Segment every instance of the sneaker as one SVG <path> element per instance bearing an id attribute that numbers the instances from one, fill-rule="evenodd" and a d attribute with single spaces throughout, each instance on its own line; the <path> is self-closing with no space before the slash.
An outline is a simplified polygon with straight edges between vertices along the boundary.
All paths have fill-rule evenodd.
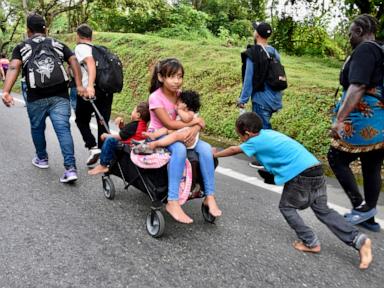
<path id="1" fill-rule="evenodd" d="M 380 224 L 376 222 L 371 223 L 367 221 L 361 223 L 358 225 L 360 225 L 368 230 L 375 232 L 380 232 L 381 228 Z"/>
<path id="2" fill-rule="evenodd" d="M 92 166 L 93 165 L 98 161 L 101 151 L 101 150 L 95 147 L 90 149 L 89 150 L 89 157 L 88 157 L 86 165 L 88 166 Z"/>
<path id="3" fill-rule="evenodd" d="M 67 183 L 76 181 L 78 179 L 77 172 L 75 168 L 70 168 L 65 170 L 63 175 L 60 179 L 60 182 L 63 183 Z"/>
<path id="4" fill-rule="evenodd" d="M 263 169 L 265 167 L 257 161 L 252 161 L 254 162 L 249 162 L 249 166 L 253 168 L 259 169 Z"/>
<path id="5" fill-rule="evenodd" d="M 44 159 L 39 159 L 38 156 L 35 156 L 32 160 L 32 164 L 37 167 L 43 169 L 47 169 L 49 167 L 48 162 L 48 158 Z"/>

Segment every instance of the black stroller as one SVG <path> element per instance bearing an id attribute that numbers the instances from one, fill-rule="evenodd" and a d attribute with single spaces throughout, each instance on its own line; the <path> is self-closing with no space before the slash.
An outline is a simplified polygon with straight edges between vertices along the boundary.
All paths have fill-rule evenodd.
<path id="1" fill-rule="evenodd" d="M 110 200 L 114 199 L 116 191 L 115 187 L 110 175 L 115 175 L 123 180 L 127 190 L 131 185 L 148 195 L 152 201 L 151 210 L 146 218 L 146 227 L 149 234 L 153 237 L 161 237 L 165 228 L 165 220 L 161 209 L 163 205 L 167 200 L 168 183 L 167 166 L 156 169 L 144 169 L 137 166 L 132 162 L 130 157 L 131 147 L 123 143 L 118 149 L 115 160 L 110 167 L 109 171 L 102 176 L 102 182 L 105 197 Z M 192 151 L 188 151 L 187 155 L 192 167 L 193 182 L 192 186 L 200 187 L 204 187 L 203 180 L 199 167 L 198 158 L 196 152 Z M 210 214 L 207 206 L 203 202 L 201 207 L 203 218 L 210 223 L 214 223 L 216 218 Z M 201 189 L 194 189 L 193 193 L 190 193 L 188 200 L 196 198 L 200 198 L 204 197 L 204 193 Z M 99 119 L 109 132 L 102 116 L 99 112 L 92 100 L 91 102 Z M 215 168 L 219 162 L 215 158 Z"/>

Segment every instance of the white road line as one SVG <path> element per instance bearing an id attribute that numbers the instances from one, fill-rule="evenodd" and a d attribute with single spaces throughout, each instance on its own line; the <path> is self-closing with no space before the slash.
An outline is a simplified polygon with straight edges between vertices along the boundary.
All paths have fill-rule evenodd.
<path id="1" fill-rule="evenodd" d="M 223 175 L 245 183 L 265 189 L 276 193 L 281 194 L 283 189 L 282 186 L 278 186 L 274 185 L 266 184 L 263 181 L 256 177 L 251 177 L 235 171 L 229 168 L 226 168 L 219 166 L 216 168 L 216 172 Z M 350 211 L 350 209 L 328 202 L 329 207 L 335 210 L 342 215 Z M 384 220 L 375 217 L 376 222 L 378 222 L 384 228 Z M 24 104 L 26 103 L 23 100 L 14 97 L 14 101 Z M 91 123 L 90 125 L 92 129 L 97 130 L 97 124 Z M 70 119 L 72 123 L 76 120 L 73 116 Z M 118 131 L 111 130 L 111 132 L 116 132 Z"/>

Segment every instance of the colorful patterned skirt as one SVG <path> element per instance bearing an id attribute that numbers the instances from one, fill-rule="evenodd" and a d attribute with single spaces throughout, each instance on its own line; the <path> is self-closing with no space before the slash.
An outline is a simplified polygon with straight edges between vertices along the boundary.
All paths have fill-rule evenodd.
<path id="1" fill-rule="evenodd" d="M 344 121 L 344 129 L 342 133 L 343 138 L 338 140 L 332 139 L 331 144 L 334 148 L 347 152 L 354 153 L 366 152 L 380 149 L 384 149 L 384 103 L 376 97 L 369 95 L 364 95 L 357 106 Z M 335 115 L 336 115 L 345 98 L 346 91 L 344 91 L 341 99 L 335 108 Z"/>

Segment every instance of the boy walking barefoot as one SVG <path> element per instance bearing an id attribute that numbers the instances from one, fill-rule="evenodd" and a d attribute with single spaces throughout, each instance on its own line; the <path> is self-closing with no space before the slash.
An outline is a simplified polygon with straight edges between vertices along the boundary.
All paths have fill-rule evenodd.
<path id="1" fill-rule="evenodd" d="M 371 240 L 346 221 L 343 216 L 328 207 L 327 201 L 325 177 L 320 162 L 302 145 L 284 134 L 271 130 L 262 129 L 262 122 L 259 116 L 253 112 L 248 112 L 241 115 L 236 122 L 236 130 L 243 143 L 239 146 L 233 146 L 219 152 L 214 152 L 214 157 L 226 157 L 241 153 L 245 153 L 249 157 L 255 156 L 263 165 L 267 171 L 274 175 L 274 180 L 277 185 L 285 184 L 279 206 L 281 212 L 290 226 L 296 233 L 300 241 L 293 242 L 293 248 L 305 252 L 320 253 L 321 248 L 319 239 L 310 227 L 306 226 L 303 220 L 296 211 L 311 207 L 317 218 L 322 222 L 343 242 L 359 251 L 360 259 L 359 269 L 367 269 L 372 261 Z"/>

